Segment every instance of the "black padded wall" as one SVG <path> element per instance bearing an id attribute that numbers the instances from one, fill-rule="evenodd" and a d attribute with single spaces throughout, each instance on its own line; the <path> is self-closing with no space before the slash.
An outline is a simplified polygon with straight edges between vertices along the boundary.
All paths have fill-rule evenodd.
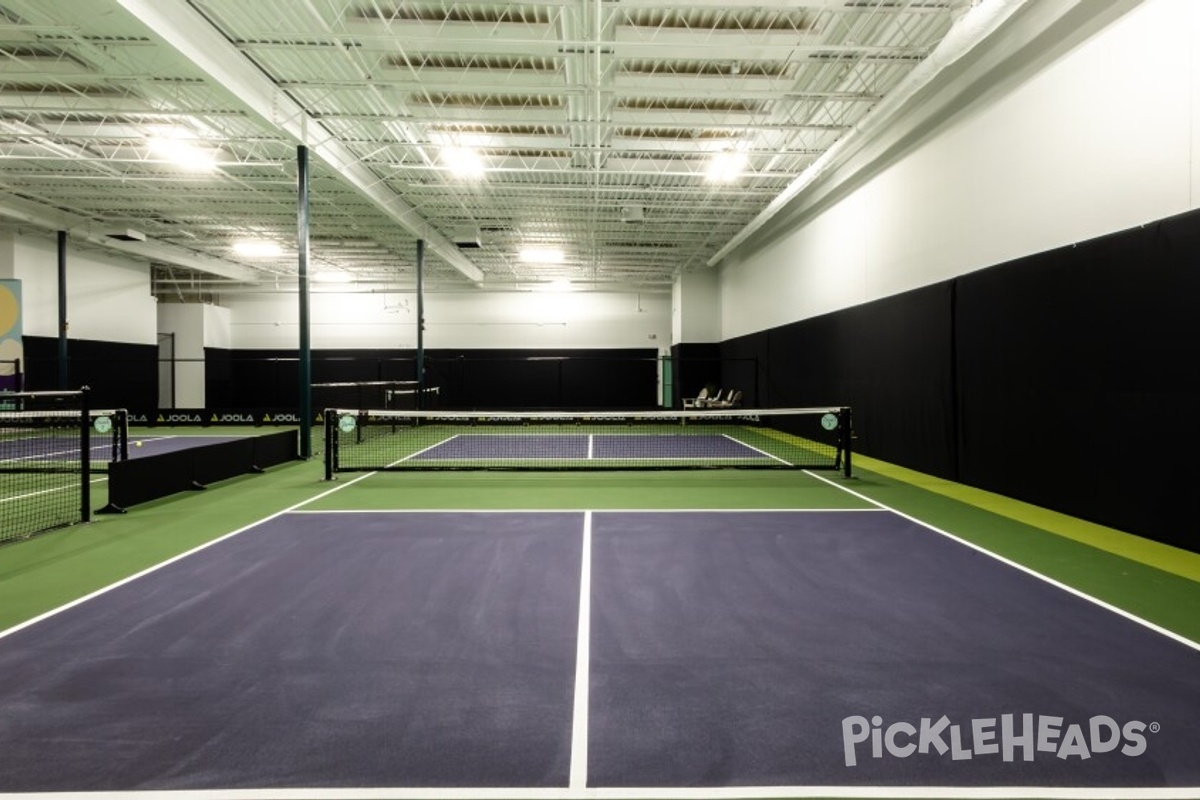
<path id="1" fill-rule="evenodd" d="M 68 343 L 68 389 L 91 387 L 91 407 L 154 407 L 157 403 L 158 382 L 157 365 L 158 353 L 156 345 L 72 339 Z M 58 339 L 53 337 L 24 336 L 23 341 L 25 353 L 24 366 L 26 373 L 25 389 L 32 391 L 58 389 Z"/>
<path id="2" fill-rule="evenodd" d="M 720 357 L 720 346 L 715 343 L 683 343 L 672 346 L 672 356 L 674 369 L 675 401 L 677 408 L 685 398 L 695 398 L 703 387 L 716 388 L 722 386 L 722 377 Z"/>
<path id="3" fill-rule="evenodd" d="M 649 349 L 529 350 L 430 350 L 426 352 L 426 385 L 440 387 L 439 407 L 450 409 L 644 409 L 657 405 L 657 350 Z M 208 403 L 212 408 L 295 408 L 298 388 L 298 363 L 295 350 L 208 350 L 206 354 Z M 354 381 L 410 381 L 416 379 L 416 352 L 407 350 L 313 350 L 312 375 L 313 384 Z"/>
<path id="4" fill-rule="evenodd" d="M 758 405 L 776 407 L 853 406 L 857 449 L 873 456 L 941 476 L 953 475 L 955 460 L 953 365 L 951 343 L 953 292 L 951 284 L 938 284 L 853 308 L 723 342 L 722 356 L 746 359 L 756 355 L 762 364 Z"/>
<path id="5" fill-rule="evenodd" d="M 1193 212 L 1120 233 L 1034 255 L 867 304 L 723 342 L 721 356 L 757 357 L 762 365 L 758 406 L 853 405 L 858 452 L 1185 548 L 1200 551 L 1200 527 L 1192 517 L 1190 496 L 1200 479 L 1193 452 L 1199 448 L 1200 318 L 1200 212 Z"/>
<path id="6" fill-rule="evenodd" d="M 957 336 L 961 399 L 961 481 L 1097 522 L 1192 549 L 1200 548 L 1200 530 L 1188 507 L 1199 476 L 1193 451 L 1200 445 L 1196 383 L 1200 376 L 1200 215 L 1190 214 L 964 276 L 958 280 Z"/>

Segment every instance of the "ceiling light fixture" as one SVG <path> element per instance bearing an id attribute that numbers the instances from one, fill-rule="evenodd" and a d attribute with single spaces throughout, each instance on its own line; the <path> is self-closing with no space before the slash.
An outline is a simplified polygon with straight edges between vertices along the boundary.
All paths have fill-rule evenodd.
<path id="1" fill-rule="evenodd" d="M 525 263 L 549 265 L 560 264 L 564 262 L 564 254 L 562 250 L 555 248 L 529 247 L 520 250 L 520 260 Z"/>
<path id="2" fill-rule="evenodd" d="M 743 174 L 748 160 L 745 153 L 733 151 L 727 151 L 714 154 L 706 170 L 706 177 L 710 182 L 727 183 L 735 180 Z"/>
<path id="3" fill-rule="evenodd" d="M 343 270 L 331 269 L 325 269 L 315 273 L 313 280 L 320 283 L 341 284 L 352 282 L 354 279 L 353 275 Z"/>
<path id="4" fill-rule="evenodd" d="M 237 255 L 250 258 L 268 258 L 282 255 L 282 249 L 278 243 L 266 240 L 241 240 L 233 243 L 233 250 Z"/>
<path id="5" fill-rule="evenodd" d="M 477 151 L 469 148 L 457 146 L 451 146 L 442 148 L 441 157 L 443 162 L 455 176 L 465 178 L 478 178 L 483 176 L 486 170 L 483 160 Z"/>
<path id="6" fill-rule="evenodd" d="M 178 166 L 197 171 L 213 171 L 217 164 L 217 150 L 199 146 L 184 136 L 155 136 L 148 138 L 148 148 L 151 154 Z"/>

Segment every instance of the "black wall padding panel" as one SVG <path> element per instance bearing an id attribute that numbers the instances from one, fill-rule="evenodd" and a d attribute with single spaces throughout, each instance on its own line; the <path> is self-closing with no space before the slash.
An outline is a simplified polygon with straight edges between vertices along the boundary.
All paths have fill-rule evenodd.
<path id="1" fill-rule="evenodd" d="M 1200 374 L 1200 214 L 1193 213 L 975 273 L 959 278 L 957 328 L 961 401 L 961 481 L 1100 523 L 1194 550 L 1200 547 L 1200 533 L 1190 501 L 1200 475 L 1194 462 L 1200 441 L 1196 384 Z"/>
<path id="2" fill-rule="evenodd" d="M 953 287 L 947 283 L 919 289 L 864 305 L 724 342 L 720 350 L 725 358 L 748 358 L 756 354 L 765 366 L 759 370 L 762 384 L 757 405 L 775 407 L 797 407 L 852 405 L 857 451 L 947 478 L 955 471 L 954 398 L 952 339 Z"/>
<path id="3" fill-rule="evenodd" d="M 441 387 L 440 409 L 644 409 L 657 405 L 657 350 L 638 349 L 554 350 L 430 350 L 426 352 L 426 385 Z M 296 350 L 207 350 L 206 355 L 206 389 L 209 408 L 295 408 L 298 404 L 298 364 Z M 312 382 L 415 380 L 416 369 L 415 352 L 406 350 L 314 350 L 312 356 Z"/>
<path id="4" fill-rule="evenodd" d="M 758 357 L 762 364 L 758 406 L 769 407 L 850 404 L 854 407 L 857 452 L 1199 552 L 1200 532 L 1190 505 L 1200 474 L 1195 459 L 1200 446 L 1200 309 L 1200 212 L 1192 212 L 1146 226 L 1024 258 L 871 303 L 723 342 L 721 356 Z"/>
<path id="5" fill-rule="evenodd" d="M 158 405 L 157 366 L 158 354 L 157 345 L 72 339 L 68 341 L 68 389 L 77 389 L 86 385 L 92 389 L 91 407 L 153 407 Z M 26 389 L 32 391 L 57 389 L 58 374 L 57 359 L 58 339 L 53 337 L 24 336 Z"/>
<path id="6" fill-rule="evenodd" d="M 719 388 L 722 384 L 722 373 L 720 355 L 720 346 L 716 343 L 682 343 L 672 346 L 672 356 L 674 368 L 675 398 L 677 407 L 682 405 L 683 400 L 697 397 L 700 390 L 706 387 Z"/>

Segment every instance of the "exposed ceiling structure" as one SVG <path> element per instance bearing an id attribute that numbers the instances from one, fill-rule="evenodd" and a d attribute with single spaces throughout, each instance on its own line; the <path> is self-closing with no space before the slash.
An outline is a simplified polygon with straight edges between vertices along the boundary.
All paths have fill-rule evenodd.
<path id="1" fill-rule="evenodd" d="M 872 120 L 919 91 L 940 69 L 939 48 L 966 51 L 995 29 L 978 24 L 963 37 L 963 20 L 988 3 L 952 0 L 538 0 L 520 3 L 406 0 L 0 0 L 0 223 L 69 231 L 74 240 L 121 249 L 155 264 L 157 293 L 181 286 L 226 292 L 296 283 L 298 145 L 309 153 L 311 274 L 364 287 L 412 284 L 418 239 L 425 241 L 427 286 L 446 289 L 517 289 L 563 279 L 581 287 L 665 290 L 680 273 L 705 269 L 792 196 L 853 137 L 866 135 Z M 273 243 L 276 251 L 249 255 L 234 245 L 249 238 Z M 1005 15 L 1022 3 L 994 1 Z"/>

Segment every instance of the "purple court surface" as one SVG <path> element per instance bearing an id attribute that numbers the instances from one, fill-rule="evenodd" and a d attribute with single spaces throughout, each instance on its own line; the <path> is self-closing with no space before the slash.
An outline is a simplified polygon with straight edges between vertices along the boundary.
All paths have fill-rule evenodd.
<path id="1" fill-rule="evenodd" d="M 639 512 L 548 512 L 301 512 L 277 517 L 0 638 L 0 792 L 369 788 L 552 791 L 688 791 L 822 787 L 825 797 L 868 787 L 1045 787 L 1086 791 L 1199 788 L 1200 653 L 1194 644 L 1166 635 L 887 511 Z"/>
<path id="2" fill-rule="evenodd" d="M 772 460 L 770 456 L 730 437 L 712 434 L 704 434 L 684 436 L 647 434 L 626 435 L 618 434 L 531 434 L 511 435 L 459 434 L 412 456 L 409 460 L 478 460 L 501 463 L 506 460 L 523 461 L 542 459 L 558 460 L 571 459 L 589 460 L 648 458 L 671 460 L 694 458 L 700 460 L 725 459 Z"/>
<path id="3" fill-rule="evenodd" d="M 245 437 L 234 435 L 189 435 L 183 436 L 167 434 L 131 434 L 129 438 L 129 446 L 128 450 L 130 459 L 156 455 L 231 441 Z"/>
<path id="4" fill-rule="evenodd" d="M 37 437 L 0 441 L 0 460 L 25 461 L 69 461 L 78 460 L 80 451 L 78 436 Z M 128 455 L 132 459 L 230 441 L 243 437 L 235 435 L 192 435 L 182 436 L 167 434 L 136 434 L 129 437 Z M 113 444 L 108 441 L 92 443 L 89 449 L 93 461 L 107 462 L 113 459 Z"/>

